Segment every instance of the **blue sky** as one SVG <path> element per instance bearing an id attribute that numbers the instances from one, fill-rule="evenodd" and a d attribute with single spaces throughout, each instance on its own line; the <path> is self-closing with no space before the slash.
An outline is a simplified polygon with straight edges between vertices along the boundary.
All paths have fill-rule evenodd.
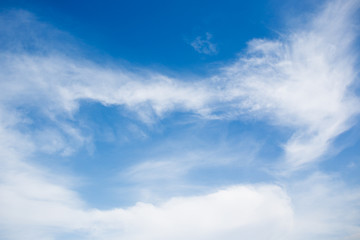
<path id="1" fill-rule="evenodd" d="M 0 6 L 0 239 L 151 239 L 230 239 L 283 239 L 289 240 L 312 239 L 360 239 L 359 124 L 359 0 L 307 1 L 256 1 L 249 3 L 234 1 L 75 1 L 1 1 Z"/>
<path id="2" fill-rule="evenodd" d="M 210 1 L 179 1 L 175 2 L 161 1 L 106 1 L 102 2 L 96 1 L 56 1 L 10 1 L 3 7 L 10 8 L 24 8 L 30 11 L 43 21 L 48 22 L 65 31 L 80 40 L 94 50 L 114 58 L 128 61 L 132 64 L 153 65 L 159 65 L 171 68 L 181 68 L 185 70 L 200 65 L 205 62 L 209 63 L 233 57 L 245 47 L 248 40 L 255 37 L 263 37 L 272 33 L 270 29 L 276 22 L 267 24 L 274 16 L 275 2 L 257 1 L 251 4 L 241 3 L 237 1 L 226 1 L 222 4 Z M 202 57 L 190 47 L 190 43 L 197 37 L 203 38 L 208 33 L 213 34 L 213 39 L 220 48 L 218 55 L 211 58 Z"/>

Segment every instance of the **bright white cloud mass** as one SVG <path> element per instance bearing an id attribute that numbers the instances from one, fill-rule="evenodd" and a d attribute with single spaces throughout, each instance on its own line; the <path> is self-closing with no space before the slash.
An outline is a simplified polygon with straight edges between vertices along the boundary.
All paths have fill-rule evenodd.
<path id="1" fill-rule="evenodd" d="M 40 21 L 29 12 L 17 10 L 3 11 L 0 18 L 1 43 L 0 62 L 0 239 L 158 239 L 272 239 L 276 240 L 317 239 L 360 239 L 360 192 L 357 186 L 349 185 L 336 175 L 326 174 L 316 165 L 330 155 L 335 139 L 358 123 L 359 98 L 355 90 L 358 83 L 357 13 L 360 2 L 356 0 L 327 2 L 317 12 L 275 39 L 252 39 L 241 55 L 232 62 L 225 63 L 213 74 L 205 77 L 173 76 L 146 68 L 102 63 L 82 57 L 71 37 Z M 200 186 L 201 191 L 181 196 L 181 191 L 158 198 L 136 199 L 133 204 L 104 210 L 91 207 L 76 189 L 81 177 L 71 173 L 63 174 L 60 170 L 51 168 L 36 159 L 43 153 L 47 156 L 69 158 L 87 146 L 96 146 L 94 135 L 83 132 L 86 123 L 76 120 L 83 103 L 101 103 L 106 109 L 119 105 L 123 114 L 127 114 L 151 129 L 155 129 L 158 122 L 178 112 L 192 114 L 192 121 L 261 121 L 269 128 L 284 128 L 288 133 L 287 138 L 277 144 L 282 153 L 275 159 L 261 160 L 274 180 L 259 183 L 239 182 L 218 186 Z M 262 144 L 250 139 L 243 143 L 229 147 L 186 153 L 179 149 L 158 158 L 150 157 L 120 170 L 121 178 L 137 183 L 133 187 L 141 189 L 148 183 L 150 191 L 160 182 L 166 182 L 166 188 L 181 189 L 182 185 L 197 187 L 187 177 L 194 168 L 237 164 L 231 153 L 249 154 L 248 158 L 254 159 Z M 140 128 L 132 127 L 133 131 L 145 137 Z"/>

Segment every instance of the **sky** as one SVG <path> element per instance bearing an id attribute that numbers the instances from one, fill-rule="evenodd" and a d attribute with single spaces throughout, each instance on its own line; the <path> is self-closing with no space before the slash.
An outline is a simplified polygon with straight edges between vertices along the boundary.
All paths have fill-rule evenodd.
<path id="1" fill-rule="evenodd" d="M 89 239 L 154 240 L 239 240 L 300 240 L 304 239 L 329 240 L 360 240 L 360 169 L 359 10 L 360 0 L 296 1 L 292 0 L 216 1 L 43 1 L 1 0 L 0 8 L 0 238 L 6 240 L 34 239 L 45 240 Z"/>

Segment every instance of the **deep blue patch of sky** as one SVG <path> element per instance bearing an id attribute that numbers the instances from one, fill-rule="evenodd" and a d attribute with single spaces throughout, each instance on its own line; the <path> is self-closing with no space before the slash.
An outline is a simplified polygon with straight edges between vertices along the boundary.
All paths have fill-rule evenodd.
<path id="1" fill-rule="evenodd" d="M 277 16 L 281 5 L 279 1 L 259 0 L 249 2 L 230 0 L 224 0 L 219 5 L 217 1 L 158 1 L 108 1 L 23 1 L 19 0 L 11 1 L 4 0 L 0 4 L 0 8 L 7 9 L 11 8 L 27 10 L 35 14 L 39 20 L 51 24 L 64 31 L 69 33 L 81 41 L 100 53 L 116 59 L 122 59 L 138 65 L 148 65 L 176 69 L 183 69 L 205 67 L 204 63 L 220 61 L 233 58 L 246 47 L 246 42 L 253 38 L 273 37 L 278 34 L 272 30 L 278 28 L 282 19 Z M 213 37 L 211 41 L 218 46 L 218 54 L 210 56 L 198 53 L 188 44 L 198 36 L 203 37 L 209 32 Z"/>

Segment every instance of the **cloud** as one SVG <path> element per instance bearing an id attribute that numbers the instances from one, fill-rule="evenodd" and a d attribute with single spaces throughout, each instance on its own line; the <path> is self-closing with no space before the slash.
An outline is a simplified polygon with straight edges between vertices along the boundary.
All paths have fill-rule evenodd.
<path id="1" fill-rule="evenodd" d="M 266 237 L 270 239 L 278 239 L 279 235 L 291 228 L 291 222 L 292 212 L 286 195 L 277 186 L 261 186 L 257 187 L 243 186 L 235 186 L 208 195 L 195 197 L 183 198 L 174 198 L 158 206 L 140 203 L 126 210 L 121 210 L 99 213 L 105 219 L 112 215 L 114 220 L 102 223 L 108 226 L 114 225 L 121 225 L 126 226 L 121 235 L 122 239 L 140 239 L 144 238 L 151 239 L 217 239 L 225 236 L 229 239 L 238 239 L 238 236 L 243 236 L 244 238 L 259 239 Z M 264 231 L 255 231 L 260 227 Z M 120 235 L 114 234 L 114 239 Z"/>
<path id="2" fill-rule="evenodd" d="M 77 194 L 69 189 L 64 182 L 57 181 L 54 174 L 50 175 L 46 172 L 23 163 L 12 160 L 12 168 L 2 169 L 0 191 L 0 227 L 0 235 L 5 239 L 22 239 L 31 237 L 38 239 L 59 239 L 63 233 L 86 239 L 124 239 L 128 240 L 139 239 L 218 239 L 224 237 L 228 239 L 238 239 L 240 235 L 245 239 L 281 239 L 294 240 L 307 238 L 312 239 L 344 239 L 349 236 L 356 236 L 359 232 L 359 207 L 360 193 L 359 189 L 349 188 L 336 178 L 317 173 L 300 181 L 291 181 L 284 186 L 280 186 L 272 184 L 240 185 L 223 188 L 207 194 L 190 197 L 182 197 L 172 198 L 156 205 L 140 202 L 129 208 L 117 208 L 109 210 L 90 209 L 80 200 Z"/>
<path id="3" fill-rule="evenodd" d="M 293 208 L 296 216 L 294 222 L 295 227 L 293 230 L 291 239 L 313 239 L 315 238 L 320 240 L 324 239 L 356 239 L 360 232 L 359 219 L 360 221 L 360 204 L 359 206 L 360 190 L 358 187 L 349 187 L 336 176 L 332 176 L 317 172 L 299 181 L 293 181 L 287 186 L 288 194 L 291 196 Z"/>
<path id="4" fill-rule="evenodd" d="M 357 56 L 352 45 L 356 37 L 353 17 L 360 1 L 335 1 L 330 3 L 310 21 L 293 29 L 276 40 L 259 39 L 250 41 L 248 49 L 234 62 L 225 66 L 211 77 L 193 81 L 185 81 L 146 69 L 115 67 L 101 65 L 71 54 L 66 50 L 59 50 L 60 43 L 51 42 L 54 30 L 45 24 L 40 23 L 28 13 L 16 11 L 2 17 L 0 22 L 2 30 L 0 60 L 0 167 L 0 237 L 7 239 L 55 239 L 63 233 L 78 234 L 88 238 L 99 239 L 229 239 L 247 238 L 252 239 L 344 239 L 348 236 L 355 238 L 359 235 L 359 189 L 349 187 L 332 177 L 316 174 L 309 178 L 278 184 L 239 185 L 192 197 L 172 198 L 160 204 L 138 203 L 132 207 L 107 210 L 90 209 L 73 188 L 71 179 L 34 164 L 33 159 L 38 152 L 70 154 L 89 141 L 79 129 L 74 115 L 83 101 L 99 102 L 105 106 L 120 105 L 137 114 L 146 124 L 153 124 L 159 119 L 174 111 L 191 112 L 203 119 L 240 119 L 246 117 L 266 120 L 274 125 L 291 129 L 294 133 L 284 144 L 285 169 L 296 169 L 320 159 L 326 153 L 334 139 L 352 126 L 354 117 L 358 115 L 359 99 L 350 89 L 357 80 L 356 60 Z M 155 164 L 143 163 L 129 170 L 135 180 L 144 169 L 149 172 L 148 178 L 154 178 L 153 169 L 175 169 L 177 162 L 156 161 Z M 207 36 L 196 45 L 204 53 L 213 51 L 209 41 L 211 37 Z M 15 37 L 10 34 L 14 25 L 18 31 Z M 187 169 L 180 168 L 177 174 L 181 177 Z M 41 130 L 31 130 L 33 125 L 41 126 Z M 165 175 L 160 176 L 166 180 L 169 176 Z"/>
<path id="5" fill-rule="evenodd" d="M 31 163 L 31 156 L 35 149 L 28 136 L 0 126 L 1 135 L 0 140 L 1 145 L 0 150 L 0 206 L 0 236 L 4 239 L 25 239 L 30 238 L 53 239 L 54 235 L 54 228 L 59 228 L 69 230 L 74 229 L 67 224 L 70 219 L 78 218 L 81 214 L 79 210 L 83 204 L 79 198 L 77 193 L 69 189 L 70 185 L 66 177 L 55 174 L 47 169 L 44 169 Z M 76 223 L 72 222 L 75 227 Z"/>
<path id="6" fill-rule="evenodd" d="M 276 237 L 291 226 L 292 211 L 289 200 L 285 192 L 277 185 L 239 186 L 227 187 L 208 194 L 191 197 L 173 198 L 158 205 L 140 202 L 129 208 L 119 208 L 108 210 L 91 209 L 83 202 L 75 191 L 71 190 L 72 186 L 67 178 L 31 163 L 31 156 L 35 148 L 30 144 L 31 140 L 21 133 L 2 127 L 0 141 L 1 168 L 0 181 L 0 237 L 11 240 L 28 238 L 45 239 L 59 239 L 64 233 L 75 238 L 96 239 L 168 239 L 181 239 L 185 238 L 212 239 L 227 235 L 231 239 L 237 239 L 239 234 L 253 238 Z M 256 231 L 257 227 L 267 227 L 263 232 Z M 13 122 L 21 120 L 13 116 Z"/>
<path id="7" fill-rule="evenodd" d="M 24 49 L 20 51 L 6 50 L 1 51 L 1 89 L 6 89 L 1 96 L 2 103 L 14 107 L 24 106 L 36 108 L 53 121 L 59 121 L 59 116 L 70 115 L 76 111 L 82 100 L 96 101 L 106 105 L 123 105 L 128 109 L 137 113 L 142 120 L 150 124 L 174 111 L 186 111 L 193 112 L 202 118 L 217 119 L 231 118 L 240 120 L 242 116 L 268 119 L 270 123 L 290 128 L 294 133 L 284 145 L 284 158 L 288 164 L 286 168 L 298 169 L 319 159 L 324 155 L 334 139 L 352 126 L 354 117 L 358 114 L 359 100 L 351 88 L 357 79 L 356 67 L 356 51 L 352 51 L 356 35 L 353 19 L 359 1 L 335 1 L 327 4 L 321 12 L 308 22 L 296 27 L 276 40 L 256 39 L 249 42 L 249 46 L 244 55 L 231 64 L 224 66 L 219 73 L 209 78 L 192 81 L 185 81 L 167 76 L 150 70 L 140 69 L 127 70 L 123 68 L 110 68 L 64 54 L 44 44 L 48 50 L 44 53 L 37 51 L 39 44 L 33 44 L 32 51 Z M 27 13 L 16 12 L 13 19 L 7 15 L 7 27 L 11 26 L 13 20 L 18 29 L 25 28 L 27 33 L 30 24 L 35 40 L 24 38 L 20 33 L 16 42 L 36 43 L 40 41 L 35 33 L 49 31 L 49 26 L 39 23 Z M 18 19 L 25 19 L 26 24 L 21 25 Z M 84 142 L 78 133 L 78 140 Z M 211 37 L 208 33 L 207 39 Z"/>
<path id="8" fill-rule="evenodd" d="M 33 53 L 28 51 L 2 51 L 1 56 L 1 88 L 7 90 L 2 93 L 2 102 L 14 106 L 32 105 L 53 119 L 60 114 L 70 114 L 75 111 L 82 100 L 98 101 L 105 105 L 123 105 L 138 114 L 143 121 L 151 123 L 157 118 L 165 116 L 167 112 L 178 111 L 191 111 L 204 118 L 238 118 L 242 116 L 263 117 L 276 125 L 289 127 L 295 134 L 284 144 L 285 158 L 289 168 L 298 168 L 317 160 L 325 154 L 334 138 L 352 126 L 354 117 L 358 114 L 359 99 L 350 89 L 357 77 L 355 65 L 356 55 L 351 48 L 356 36 L 352 22 L 354 11 L 359 6 L 357 1 L 336 1 L 330 3 L 310 21 L 299 26 L 277 40 L 258 39 L 250 41 L 246 54 L 232 64 L 225 66 L 220 72 L 209 79 L 193 81 L 184 81 L 148 70 L 136 69 L 132 71 L 121 68 L 109 68 L 84 60 L 69 57 L 54 50 L 48 50 L 46 54 Z M 26 14 L 24 18 L 28 18 L 26 28 L 32 20 L 32 28 L 37 28 L 38 23 Z M 15 21 L 18 29 L 20 24 Z"/>
<path id="9" fill-rule="evenodd" d="M 15 105 L 34 104 L 47 114 L 70 113 L 77 110 L 80 100 L 91 100 L 100 102 L 105 105 L 124 105 L 130 109 L 139 113 L 144 121 L 151 121 L 156 116 L 160 117 L 165 113 L 176 109 L 186 111 L 194 111 L 201 115 L 207 113 L 204 103 L 212 101 L 212 91 L 200 83 L 191 84 L 175 80 L 160 74 L 149 72 L 142 74 L 138 74 L 118 69 L 108 69 L 83 61 L 77 62 L 73 60 L 59 56 L 45 56 L 13 55 L 3 54 L 3 79 L 9 79 L 9 81 L 2 81 L 2 87 L 9 90 L 3 97 L 3 102 Z M 45 104 L 41 104 L 44 99 L 48 100 Z"/>
<path id="10" fill-rule="evenodd" d="M 235 186 L 226 188 L 207 195 L 183 198 L 173 198 L 157 206 L 145 203 L 138 203 L 132 207 L 125 209 L 100 210 L 87 208 L 74 191 L 69 190 L 66 184 L 55 180 L 56 174 L 49 174 L 35 167 L 16 160 L 20 159 L 13 158 L 10 165 L 2 169 L 0 189 L 0 227 L 0 235 L 5 239 L 22 239 L 30 237 L 40 239 L 55 239 L 63 233 L 69 233 L 80 234 L 83 238 L 100 239 L 172 239 L 217 239 L 222 236 L 228 236 L 228 239 L 237 239 L 239 234 L 254 239 L 261 239 L 266 236 L 270 239 L 276 239 L 291 227 L 292 211 L 288 197 L 280 187 L 272 185 L 246 186 Z M 264 230 L 256 231 L 260 227 Z"/>
<path id="11" fill-rule="evenodd" d="M 147 153 L 147 158 L 125 170 L 123 173 L 125 179 L 137 182 L 149 182 L 158 180 L 165 181 L 180 179 L 191 170 L 198 169 L 205 167 L 222 167 L 227 166 L 238 167 L 246 165 L 250 165 L 255 158 L 260 147 L 258 143 L 248 137 L 244 140 L 239 140 L 235 143 L 223 142 L 216 142 L 216 144 L 211 144 L 194 136 L 190 144 L 187 138 L 178 140 L 173 138 L 167 141 L 163 141 L 157 150 L 155 146 L 151 151 Z M 193 128 L 188 131 L 193 132 Z M 239 137 L 241 139 L 246 137 Z"/>
<path id="12" fill-rule="evenodd" d="M 194 50 L 197 52 L 203 54 L 210 55 L 214 55 L 218 53 L 217 45 L 211 42 L 212 36 L 210 33 L 206 33 L 204 37 L 199 36 L 195 38 L 196 39 L 189 44 L 194 48 Z"/>
<path id="13" fill-rule="evenodd" d="M 247 109 L 247 113 L 264 117 L 270 120 L 274 125 L 285 126 L 294 129 L 294 133 L 284 145 L 285 157 L 288 167 L 297 168 L 317 160 L 326 152 L 334 138 L 350 128 L 353 124 L 354 117 L 359 113 L 359 99 L 351 89 L 358 79 L 356 67 L 357 53 L 352 50 L 356 35 L 353 18 L 360 1 L 334 1 L 327 4 L 323 11 L 308 22 L 294 29 L 287 35 L 282 36 L 279 40 L 272 40 L 258 39 L 250 41 L 246 54 L 234 64 L 224 68 L 224 73 L 220 77 L 220 81 L 227 81 L 227 98 L 244 111 Z"/>

